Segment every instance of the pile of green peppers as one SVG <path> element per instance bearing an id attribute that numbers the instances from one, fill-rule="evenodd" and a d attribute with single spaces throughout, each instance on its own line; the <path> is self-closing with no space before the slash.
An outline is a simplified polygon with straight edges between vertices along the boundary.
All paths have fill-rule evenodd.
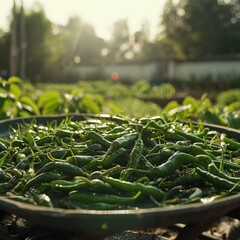
<path id="1" fill-rule="evenodd" d="M 207 127 L 203 123 L 183 122 L 179 120 L 170 121 L 164 116 L 134 119 L 125 117 L 112 116 L 108 118 L 90 117 L 80 121 L 74 121 L 68 116 L 60 123 L 52 121 L 44 125 L 38 124 L 34 119 L 31 123 L 18 125 L 18 128 L 9 130 L 9 138 L 0 138 L 0 194 L 12 200 L 48 207 L 74 209 L 108 210 L 150 208 L 182 205 L 192 203 L 207 203 L 216 199 L 239 193 L 240 189 L 239 181 L 240 159 L 240 143 L 225 134 Z"/>

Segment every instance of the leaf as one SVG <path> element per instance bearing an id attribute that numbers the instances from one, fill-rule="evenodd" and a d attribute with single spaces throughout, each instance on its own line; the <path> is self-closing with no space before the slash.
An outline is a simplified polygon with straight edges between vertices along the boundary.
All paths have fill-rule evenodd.
<path id="1" fill-rule="evenodd" d="M 183 105 L 172 109 L 168 111 L 168 115 L 171 116 L 173 116 L 177 114 L 184 113 L 188 111 L 192 108 L 192 105 L 190 104 L 186 105 Z"/>
<path id="2" fill-rule="evenodd" d="M 76 88 L 72 90 L 71 93 L 72 96 L 77 96 L 81 97 L 85 94 L 84 93 L 82 88 Z"/>
<path id="3" fill-rule="evenodd" d="M 16 84 L 15 85 L 14 83 L 10 85 L 10 92 L 14 95 L 15 99 L 18 99 L 22 94 L 21 88 Z"/>
<path id="4" fill-rule="evenodd" d="M 207 122 L 219 125 L 223 125 L 223 124 L 217 115 L 217 114 L 214 113 L 208 110 L 206 110 L 203 116 L 203 120 L 207 121 Z"/>
<path id="5" fill-rule="evenodd" d="M 45 106 L 47 104 L 52 101 L 56 101 L 59 102 L 61 98 L 60 97 L 60 93 L 57 91 L 48 91 L 41 95 L 38 101 L 38 107 L 41 108 Z"/>
<path id="6" fill-rule="evenodd" d="M 20 101 L 22 104 L 23 108 L 24 108 L 29 111 L 29 106 L 31 110 L 33 111 L 30 111 L 36 115 L 40 115 L 40 113 L 39 109 L 37 105 L 30 97 L 24 96 L 22 97 L 21 97 Z"/>
<path id="7" fill-rule="evenodd" d="M 168 113 L 170 110 L 175 108 L 179 106 L 179 105 L 177 101 L 171 101 L 164 107 L 163 112 Z"/>
<path id="8" fill-rule="evenodd" d="M 53 100 L 47 103 L 45 104 L 47 105 L 44 105 L 42 112 L 43 115 L 48 115 L 57 113 L 57 109 L 59 108 L 60 103 L 57 99 L 53 99 Z"/>
<path id="9" fill-rule="evenodd" d="M 13 76 L 8 79 L 8 83 L 12 84 L 13 83 L 22 83 L 22 80 L 19 78 L 15 76 Z"/>
<path id="10" fill-rule="evenodd" d="M 4 101 L 4 104 L 2 110 L 4 114 L 5 112 L 6 117 L 11 118 L 17 117 L 18 109 L 16 103 L 9 99 L 8 99 Z"/>
<path id="11" fill-rule="evenodd" d="M 100 108 L 96 102 L 90 97 L 89 96 L 85 96 L 80 102 L 79 104 L 80 108 L 82 108 L 86 111 L 84 112 L 91 113 L 100 113 Z"/>

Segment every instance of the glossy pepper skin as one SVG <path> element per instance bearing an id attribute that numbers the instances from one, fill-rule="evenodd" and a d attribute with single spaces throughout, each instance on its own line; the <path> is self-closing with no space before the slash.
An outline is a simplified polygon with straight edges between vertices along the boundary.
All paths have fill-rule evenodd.
<path id="1" fill-rule="evenodd" d="M 124 209 L 132 209 L 148 207 L 158 207 L 196 202 L 200 202 L 202 197 L 213 195 L 223 196 L 239 193 L 239 144 L 238 140 L 219 132 L 191 122 L 182 122 L 178 119 L 171 121 L 165 116 L 132 119 L 113 116 L 106 119 L 102 118 L 86 118 L 79 122 L 66 119 L 59 123 L 53 121 L 43 125 L 34 122 L 18 127 L 22 130 L 16 129 L 8 139 L 0 139 L 0 195 L 14 194 L 11 199 L 46 207 L 60 207 L 76 209 L 109 210 Z"/>

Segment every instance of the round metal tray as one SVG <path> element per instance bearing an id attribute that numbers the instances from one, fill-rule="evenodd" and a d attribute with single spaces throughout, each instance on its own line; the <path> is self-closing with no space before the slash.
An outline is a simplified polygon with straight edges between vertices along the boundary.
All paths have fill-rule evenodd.
<path id="1" fill-rule="evenodd" d="M 197 203 L 180 206 L 131 210 L 108 210 L 104 211 L 94 210 L 70 210 L 54 208 L 52 209 L 18 202 L 10 200 L 3 196 L 0 197 L 0 209 L 31 221 L 36 224 L 61 229 L 75 231 L 98 232 L 113 232 L 117 231 L 161 227 L 167 227 L 178 223 L 189 224 L 187 223 L 200 222 L 209 219 L 223 216 L 229 212 L 240 207 L 240 194 L 227 197 L 207 203 Z M 55 120 L 60 122 L 67 116 L 65 115 L 57 116 L 33 117 L 0 121 L 0 137 L 8 137 L 9 127 L 15 127 L 22 123 L 31 121 L 34 119 L 39 123 L 43 124 Z M 215 125 L 206 124 L 209 128 L 226 133 L 229 137 L 233 137 L 240 140 L 240 131 Z M 75 120 L 82 120 L 90 115 L 67 115 L 72 117 Z M 106 118 L 109 116 L 101 115 L 93 116 L 94 117 L 102 117 Z"/>

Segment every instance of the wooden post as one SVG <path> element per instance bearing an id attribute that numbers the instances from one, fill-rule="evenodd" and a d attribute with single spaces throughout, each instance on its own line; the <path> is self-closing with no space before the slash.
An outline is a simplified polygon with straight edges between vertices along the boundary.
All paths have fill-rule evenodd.
<path id="1" fill-rule="evenodd" d="M 17 63 L 18 65 L 18 55 L 17 38 L 17 30 L 16 13 L 16 7 L 15 0 L 13 0 L 13 6 L 12 13 L 13 17 L 11 27 L 11 35 L 10 52 L 10 76 L 16 76 L 17 74 L 18 68 Z"/>
<path id="2" fill-rule="evenodd" d="M 27 47 L 26 38 L 26 34 L 25 17 L 24 8 L 23 4 L 23 0 L 21 0 L 21 7 L 20 24 L 20 52 L 21 50 L 20 55 L 20 77 L 24 80 L 26 77 L 26 53 Z"/>

